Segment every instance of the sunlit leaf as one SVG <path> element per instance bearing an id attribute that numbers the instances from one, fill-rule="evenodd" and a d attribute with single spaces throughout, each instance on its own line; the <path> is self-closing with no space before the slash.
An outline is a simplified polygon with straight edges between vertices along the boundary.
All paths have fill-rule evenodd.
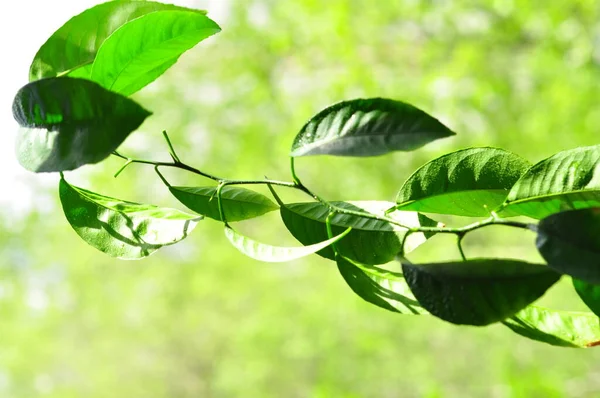
<path id="1" fill-rule="evenodd" d="M 65 215 L 68 221 L 80 237 L 89 244 L 99 250 L 111 256 L 126 259 L 138 259 L 148 256 L 163 246 L 173 244 L 187 237 L 201 218 L 196 215 L 190 215 L 174 209 L 162 208 L 150 205 L 129 202 L 97 194 L 71 185 L 61 178 L 59 189 L 60 198 Z"/>
<path id="2" fill-rule="evenodd" d="M 30 81 L 67 74 L 72 77 L 78 77 L 89 78 L 92 64 L 100 47 L 107 38 L 120 27 L 130 21 L 144 15 L 161 10 L 186 10 L 205 15 L 205 11 L 188 9 L 169 4 L 165 4 L 149 1 L 133 1 L 121 0 L 119 1 L 112 1 L 97 5 L 73 17 L 54 33 L 37 52 L 30 68 Z"/>
<path id="3" fill-rule="evenodd" d="M 363 264 L 382 264 L 392 261 L 402 249 L 402 242 L 406 236 L 407 229 L 388 222 L 359 216 L 337 213 L 331 220 L 333 234 L 339 234 L 347 228 L 352 226 L 352 230 L 346 238 L 338 243 L 336 247 L 340 255 Z M 295 238 L 305 245 L 315 244 L 328 238 L 325 221 L 331 210 L 326 205 L 316 202 L 310 203 L 296 203 L 283 205 L 280 210 L 282 219 L 287 228 Z M 394 203 L 378 201 L 360 201 L 358 202 L 331 202 L 337 207 L 344 209 L 369 213 L 374 215 L 383 216 L 386 210 L 393 207 Z M 387 216 L 407 227 L 428 226 L 437 226 L 436 222 L 416 212 L 407 212 L 395 211 Z M 405 247 L 405 254 L 413 250 L 428 239 L 432 234 L 412 233 L 406 238 Z M 326 258 L 334 260 L 336 256 L 330 247 L 317 253 Z"/>
<path id="4" fill-rule="evenodd" d="M 557 213 L 542 219 L 538 225 L 538 235 L 536 241 L 537 248 L 550 267 L 561 273 L 563 273 L 592 284 L 600 284 L 600 208 L 590 208 Z"/>
<path id="5" fill-rule="evenodd" d="M 278 209 L 278 206 L 265 196 L 249 189 L 231 186 L 224 186 L 221 192 L 221 197 L 223 209 L 227 222 L 239 221 L 253 218 Z M 218 187 L 183 187 L 171 186 L 169 188 L 172 194 L 183 204 L 190 209 L 207 217 L 222 221 L 219 212 L 216 192 Z"/>
<path id="6" fill-rule="evenodd" d="M 561 152 L 532 166 L 515 184 L 508 196 L 501 215 L 523 215 L 539 219 L 560 211 L 571 210 L 593 207 L 600 207 L 600 145 L 588 147 L 583 147 Z"/>
<path id="7" fill-rule="evenodd" d="M 385 309 L 403 314 L 427 314 L 428 312 L 420 306 L 412 294 L 402 274 L 389 271 L 373 266 L 369 266 L 352 261 L 339 255 L 336 260 L 339 272 L 350 287 L 358 296 L 370 303 Z"/>
<path id="8" fill-rule="evenodd" d="M 411 151 L 437 139 L 453 136 L 453 132 L 436 119 L 416 107 L 403 102 L 381 98 L 371 98 L 340 102 L 325 109 L 312 118 L 301 130 L 296 137 L 292 146 L 291 156 L 295 157 L 324 154 L 344 156 L 373 156 L 380 155 L 393 151 Z"/>
<path id="9" fill-rule="evenodd" d="M 125 95 L 129 95 L 137 91 L 153 81 L 175 63 L 182 54 L 206 38 L 220 31 L 219 25 L 201 13 L 190 11 L 177 11 L 163 11 L 147 14 L 124 25 L 117 30 L 103 43 L 98 52 L 92 68 L 90 78 L 108 89 Z"/>
<path id="10" fill-rule="evenodd" d="M 458 151 L 445 155 L 426 164 L 409 177 L 400 190 L 397 197 L 398 209 L 424 212 L 478 217 L 487 216 L 504 202 L 511 187 L 530 166 L 527 161 L 512 153 L 501 149 L 491 148 L 471 148 Z"/>
<path id="11" fill-rule="evenodd" d="M 469 261 L 425 264 L 402 263 L 403 274 L 414 296 L 423 308 L 439 318 L 455 324 L 482 326 L 501 321 L 512 316 L 542 296 L 549 287 L 559 280 L 560 275 L 544 265 L 533 264 L 515 260 L 495 259 L 474 259 Z"/>
<path id="12" fill-rule="evenodd" d="M 34 172 L 49 172 L 75 169 L 86 164 L 99 162 L 108 156 L 151 114 L 135 102 L 121 95 L 111 92 L 88 80 L 64 77 L 44 79 L 30 83 L 19 90 L 13 102 L 13 115 L 22 127 L 17 137 L 17 156 L 22 166 Z"/>
<path id="13" fill-rule="evenodd" d="M 298 259 L 314 253 L 337 242 L 346 236 L 350 232 L 350 228 L 338 235 L 317 244 L 299 247 L 284 247 L 274 246 L 258 242 L 247 237 L 226 226 L 225 229 L 225 234 L 228 240 L 241 252 L 249 257 L 260 261 L 269 262 L 286 262 Z"/>
<path id="14" fill-rule="evenodd" d="M 503 324 L 518 334 L 530 339 L 546 343 L 557 346 L 570 347 L 590 347 L 600 345 L 600 327 L 599 318 L 592 313 L 560 311 L 543 308 L 535 306 L 529 306 L 502 322 Z"/>
<path id="15" fill-rule="evenodd" d="M 582 300 L 588 307 L 590 310 L 600 317 L 600 284 L 591 284 L 577 279 L 573 279 L 573 284 L 576 291 Z"/>

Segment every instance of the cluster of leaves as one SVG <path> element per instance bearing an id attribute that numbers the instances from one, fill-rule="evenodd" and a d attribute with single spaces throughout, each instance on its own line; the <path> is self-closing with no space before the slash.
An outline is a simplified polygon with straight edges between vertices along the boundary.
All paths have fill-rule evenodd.
<path id="1" fill-rule="evenodd" d="M 74 17 L 53 34 L 37 53 L 30 69 L 30 82 L 17 92 L 12 112 L 21 126 L 17 142 L 17 157 L 24 167 L 35 172 L 60 172 L 59 196 L 68 222 L 84 241 L 110 256 L 126 259 L 144 258 L 162 247 L 182 241 L 205 216 L 223 223 L 226 238 L 241 252 L 259 261 L 285 262 L 315 253 L 334 261 L 351 290 L 371 304 L 402 314 L 430 314 L 455 324 L 482 326 L 500 322 L 525 337 L 561 346 L 591 346 L 600 341 L 600 241 L 597 233 L 600 228 L 600 145 L 563 151 L 534 165 L 514 154 L 498 148 L 469 148 L 450 153 L 421 166 L 401 187 L 395 201 L 331 202 L 320 197 L 303 184 L 294 170 L 294 158 L 313 155 L 376 156 L 395 151 L 411 151 L 433 141 L 455 134 L 435 118 L 408 103 L 382 98 L 357 99 L 336 104 L 313 116 L 296 135 L 291 148 L 292 181 L 226 179 L 212 176 L 182 162 L 165 134 L 172 162 L 132 159 L 115 151 L 152 113 L 127 97 L 152 82 L 176 62 L 180 55 L 221 29 L 204 12 L 150 1 L 120 1 L 100 4 Z M 104 196 L 67 183 L 63 172 L 102 161 L 112 154 L 127 161 L 121 170 L 133 163 L 151 164 L 174 197 L 194 214 Z M 498 224 L 529 230 L 537 234 L 536 246 L 547 264 L 533 264 L 515 259 L 466 259 L 460 243 L 469 232 Z M 258 242 L 237 232 L 230 223 L 257 217 L 278 210 L 287 229 L 303 245 L 295 247 L 279 247 Z M 593 313 L 559 312 L 531 305 L 564 275 L 574 278 L 574 287 Z M 435 234 L 455 234 L 462 261 L 414 264 L 406 256 Z M 172 186 L 159 171 L 163 167 L 175 167 L 212 179 L 213 185 L 198 187 Z M 472 224 L 449 228 L 422 213 L 480 218 Z M 283 203 L 274 187 L 296 189 L 311 196 L 311 203 Z M 275 200 L 241 186 L 267 184 Z M 392 271 L 385 264 L 400 261 L 403 272 Z M 528 217 L 528 223 L 509 218 L 516 216 Z"/>

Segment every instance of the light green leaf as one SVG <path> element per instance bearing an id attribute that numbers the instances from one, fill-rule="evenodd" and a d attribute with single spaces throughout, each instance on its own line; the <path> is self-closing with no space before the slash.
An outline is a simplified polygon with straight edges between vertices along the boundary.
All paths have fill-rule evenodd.
<path id="1" fill-rule="evenodd" d="M 415 299 L 402 274 L 389 271 L 372 266 L 369 266 L 352 261 L 341 256 L 338 256 L 336 261 L 338 266 L 338 270 L 352 290 L 360 297 L 370 303 L 390 311 L 397 312 L 403 314 L 410 314 L 415 315 L 428 313 Z"/>
<path id="2" fill-rule="evenodd" d="M 161 10 L 185 10 L 205 15 L 205 11 L 188 9 L 169 4 L 165 4 L 149 1 L 122 1 L 112 1 L 97 5 L 73 17 L 54 33 L 38 51 L 30 68 L 30 81 L 67 74 L 72 77 L 89 78 L 92 64 L 100 47 L 107 38 L 120 27 L 130 21 L 144 15 Z"/>
<path id="3" fill-rule="evenodd" d="M 134 20 L 120 27 L 103 43 L 98 52 L 91 71 L 91 79 L 99 83 L 106 88 L 124 95 L 130 95 L 152 82 L 174 64 L 182 54 L 206 38 L 220 31 L 219 25 L 201 13 L 190 11 L 177 11 L 161 11 L 148 14 Z"/>
<path id="4" fill-rule="evenodd" d="M 239 221 L 253 218 L 278 209 L 277 205 L 264 195 L 248 189 L 230 186 L 224 186 L 221 192 L 222 205 L 226 220 L 229 222 Z M 183 187 L 171 186 L 169 188 L 172 194 L 183 204 L 190 209 L 207 217 L 220 221 L 222 221 L 219 212 L 216 192 L 218 187 Z"/>
<path id="5" fill-rule="evenodd" d="M 286 262 L 298 259 L 314 253 L 339 241 L 343 238 L 350 232 L 351 228 L 332 238 L 314 245 L 299 247 L 282 247 L 274 246 L 258 242 L 240 234 L 226 225 L 225 230 L 225 234 L 230 243 L 241 252 L 249 257 L 260 261 L 269 262 Z"/>
<path id="6" fill-rule="evenodd" d="M 575 289 L 577 293 L 590 310 L 600 317 L 600 284 L 591 284 L 577 279 L 573 279 L 573 284 Z"/>
<path id="7" fill-rule="evenodd" d="M 338 234 L 348 227 L 353 228 L 347 237 L 336 245 L 338 252 L 346 258 L 365 264 L 384 264 L 393 260 L 402 249 L 402 241 L 406 238 L 407 229 L 388 222 L 359 216 L 337 213 L 331 220 L 333 234 Z M 288 204 L 281 206 L 280 210 L 282 219 L 287 228 L 295 238 L 305 245 L 313 244 L 327 239 L 326 219 L 331 210 L 325 205 L 317 202 Z M 363 212 L 380 216 L 384 216 L 385 211 L 394 206 L 392 202 L 374 201 L 359 201 L 357 202 L 330 202 L 335 206 L 343 209 Z M 394 211 L 386 216 L 408 227 L 427 226 L 437 226 L 436 222 L 420 214 L 413 212 Z M 412 233 L 406 239 L 404 249 L 407 254 L 423 243 L 434 234 Z M 317 253 L 326 258 L 334 260 L 336 256 L 330 247 Z"/>
<path id="8" fill-rule="evenodd" d="M 532 166 L 515 184 L 509 194 L 500 215 L 525 215 L 536 219 L 540 219 L 560 211 L 571 210 L 593 207 L 600 207 L 600 145 L 588 147 L 583 147 L 561 152 Z"/>
<path id="9" fill-rule="evenodd" d="M 95 248 L 111 256 L 126 259 L 138 259 L 148 256 L 163 246 L 174 244 L 187 237 L 201 218 L 195 215 L 190 215 L 174 209 L 161 208 L 151 205 L 129 202 L 97 194 L 87 190 L 70 185 L 62 178 L 59 187 L 60 200 L 67 220 L 82 239 Z"/>
<path id="10" fill-rule="evenodd" d="M 37 172 L 47 172 L 71 170 L 86 164 L 97 163 L 108 156 L 151 114 L 135 102 L 123 96 L 106 90 L 97 84 L 88 80 L 64 77 L 44 79 L 30 83 L 19 90 L 13 102 L 13 116 L 22 127 L 17 137 L 17 156 L 21 165 L 29 170 Z"/>
<path id="11" fill-rule="evenodd" d="M 325 154 L 343 156 L 373 156 L 380 155 L 393 151 L 411 151 L 437 139 L 448 137 L 455 134 L 436 119 L 419 109 L 406 103 L 389 99 L 379 98 L 369 98 L 341 102 L 325 109 L 312 118 L 301 130 L 296 137 L 292 146 L 291 156 L 295 157 Z"/>
<path id="12" fill-rule="evenodd" d="M 403 274 L 415 298 L 431 314 L 451 323 L 467 325 L 482 326 L 501 321 L 512 316 L 542 296 L 546 290 L 559 280 L 560 275 L 544 265 L 533 264 L 515 260 L 495 259 L 474 259 L 469 261 L 425 264 L 402 263 Z"/>
<path id="13" fill-rule="evenodd" d="M 590 313 L 559 311 L 533 306 L 528 306 L 510 318 L 503 321 L 503 324 L 508 327 L 514 332 L 527 338 L 557 346 L 568 347 L 590 347 L 600 345 L 600 325 L 598 317 Z"/>
<path id="14" fill-rule="evenodd" d="M 541 220 L 537 228 L 538 232 L 536 243 L 538 250 L 550 267 L 561 273 L 566 274 L 592 284 L 600 284 L 600 208 L 590 208 L 556 213 Z"/>
<path id="15" fill-rule="evenodd" d="M 428 213 L 448 214 L 461 216 L 482 217 L 487 216 L 504 202 L 511 187 L 530 166 L 528 162 L 517 155 L 501 149 L 491 148 L 469 148 L 445 155 L 426 164 L 409 177 L 400 190 L 397 197 L 398 209 L 418 211 Z"/>

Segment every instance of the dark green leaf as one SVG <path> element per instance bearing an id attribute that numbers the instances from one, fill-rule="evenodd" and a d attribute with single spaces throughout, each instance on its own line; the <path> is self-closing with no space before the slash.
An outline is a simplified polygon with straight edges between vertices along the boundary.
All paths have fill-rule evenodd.
<path id="1" fill-rule="evenodd" d="M 163 246 L 173 244 L 185 238 L 194 228 L 201 217 L 190 215 L 174 209 L 159 208 L 151 205 L 128 202 L 94 193 L 71 185 L 61 178 L 59 189 L 61 203 L 67 219 L 79 236 L 90 245 L 111 256 L 126 259 L 138 259 L 148 256 Z"/>
<path id="2" fill-rule="evenodd" d="M 598 317 L 590 313 L 560 311 L 552 310 L 535 306 L 528 306 L 510 318 L 503 321 L 503 324 L 518 334 L 533 340 L 544 342 L 555 346 L 572 347 L 592 347 L 600 344 L 600 325 Z"/>
<path id="3" fill-rule="evenodd" d="M 325 154 L 343 156 L 373 156 L 380 155 L 393 151 L 411 151 L 437 139 L 444 138 L 455 134 L 436 119 L 417 108 L 403 102 L 380 98 L 370 99 L 359 99 L 341 102 L 325 109 L 312 118 L 301 130 L 294 140 L 291 155 L 295 157 Z"/>
<path id="4" fill-rule="evenodd" d="M 182 54 L 206 38 L 220 31 L 219 25 L 201 13 L 190 11 L 161 11 L 148 14 L 134 20 L 124 25 L 116 31 L 103 43 L 98 52 L 91 71 L 91 79 L 98 82 L 106 88 L 124 95 L 130 95 L 152 82 L 174 64 Z"/>
<path id="5" fill-rule="evenodd" d="M 557 153 L 551 157 L 540 162 L 530 168 L 515 184 L 508 196 L 500 215 L 523 215 L 539 219 L 560 211 L 579 209 L 593 207 L 600 207 L 600 145 L 588 147 L 584 147 Z"/>
<path id="6" fill-rule="evenodd" d="M 223 209 L 226 218 L 228 222 L 240 221 L 257 217 L 271 211 L 278 209 L 278 206 L 265 196 L 254 191 L 242 188 L 230 186 L 224 186 L 221 192 L 221 197 Z M 181 187 L 171 186 L 169 188 L 172 194 L 183 204 L 190 209 L 207 217 L 222 221 L 219 213 L 217 197 L 216 195 L 217 187 Z"/>
<path id="7" fill-rule="evenodd" d="M 151 113 L 147 111 L 135 102 L 118 94 L 106 90 L 97 84 L 88 80 L 63 77 L 45 79 L 30 83 L 19 90 L 13 104 L 13 116 L 22 127 L 17 138 L 17 156 L 22 166 L 34 172 L 47 172 L 71 170 L 86 164 L 99 162 L 111 154 L 126 138 L 132 131 L 136 130 Z"/>
<path id="8" fill-rule="evenodd" d="M 470 148 L 447 154 L 426 164 L 419 169 L 404 183 L 397 196 L 398 209 L 424 212 L 477 217 L 487 216 L 504 202 L 511 187 L 530 166 L 527 161 L 512 153 L 497 148 Z"/>
<path id="9" fill-rule="evenodd" d="M 344 240 L 335 245 L 340 255 L 363 264 L 382 264 L 392 261 L 402 249 L 402 242 L 406 235 L 406 229 L 388 222 L 352 215 L 338 213 L 331 220 L 333 234 L 338 234 L 349 227 L 354 228 Z M 287 228 L 295 238 L 305 245 L 313 244 L 327 239 L 326 219 L 330 211 L 326 205 L 316 202 L 287 204 L 280 208 L 282 218 Z M 383 216 L 385 211 L 394 205 L 390 202 L 370 201 L 360 202 L 331 202 L 339 208 Z M 405 212 L 395 211 L 387 216 L 409 227 L 424 226 L 437 226 L 436 222 L 424 216 L 414 212 Z M 408 236 L 405 245 L 405 253 L 412 251 L 426 240 L 430 236 L 422 233 L 413 233 Z M 326 258 L 334 260 L 336 256 L 330 247 L 317 253 Z"/>
<path id="10" fill-rule="evenodd" d="M 32 63 L 30 70 L 30 81 L 67 74 L 73 77 L 89 78 L 92 64 L 100 47 L 107 38 L 123 25 L 132 20 L 144 15 L 161 10 L 191 10 L 173 5 L 147 1 L 128 1 L 122 0 L 103 3 L 91 8 L 72 18 L 54 33 L 38 51 Z M 201 15 L 206 13 L 200 10 L 194 10 Z"/>
<path id="11" fill-rule="evenodd" d="M 360 297 L 370 303 L 390 311 L 406 314 L 427 314 L 427 311 L 421 307 L 412 294 L 402 274 L 392 272 L 372 266 L 360 264 L 338 255 L 337 260 L 338 268 L 342 276 L 353 291 Z"/>
<path id="12" fill-rule="evenodd" d="M 538 228 L 538 235 L 536 241 L 537 248 L 550 267 L 561 273 L 566 274 L 592 284 L 600 284 L 600 208 L 591 208 L 557 213 L 547 217 L 540 221 Z"/>
<path id="13" fill-rule="evenodd" d="M 573 279 L 573 284 L 576 291 L 582 300 L 588 307 L 588 308 L 598 316 L 600 316 L 600 284 L 591 284 L 577 279 Z"/>
<path id="14" fill-rule="evenodd" d="M 560 275 L 544 265 L 533 264 L 515 260 L 495 259 L 474 259 L 469 261 L 426 264 L 402 264 L 403 274 L 415 297 L 422 307 L 434 315 L 451 323 L 469 325 L 482 326 L 501 321 L 512 316 L 542 296 L 549 287 L 559 280 Z"/>
<path id="15" fill-rule="evenodd" d="M 286 262 L 298 259 L 314 253 L 337 242 L 346 236 L 350 232 L 350 228 L 338 235 L 319 243 L 310 246 L 294 247 L 284 247 L 274 246 L 258 242 L 240 234 L 231 228 L 226 226 L 225 229 L 225 234 L 228 240 L 241 252 L 249 257 L 260 261 L 269 262 Z"/>

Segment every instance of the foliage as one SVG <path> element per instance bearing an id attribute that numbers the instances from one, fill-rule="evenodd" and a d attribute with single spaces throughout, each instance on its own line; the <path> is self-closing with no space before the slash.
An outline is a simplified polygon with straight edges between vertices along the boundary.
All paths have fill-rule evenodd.
<path id="1" fill-rule="evenodd" d="M 286 261 L 317 253 L 336 262 L 344 280 L 356 294 L 368 302 L 397 313 L 430 314 L 452 323 L 481 326 L 501 322 L 524 337 L 560 346 L 595 346 L 600 340 L 600 328 L 590 326 L 590 313 L 560 315 L 531 305 L 564 275 L 577 278 L 575 285 L 584 302 L 597 314 L 600 246 L 597 237 L 599 145 L 562 151 L 530 167 L 529 162 L 506 150 L 487 147 L 468 148 L 450 153 L 422 165 L 401 187 L 395 203 L 377 202 L 327 201 L 302 182 L 295 170 L 295 159 L 306 155 L 373 156 L 398 151 L 412 151 L 438 139 L 453 136 L 454 132 L 433 116 L 407 103 L 383 98 L 364 98 L 340 102 L 321 111 L 304 125 L 293 141 L 291 152 L 291 180 L 239 180 L 217 177 L 181 161 L 165 131 L 164 135 L 172 161 L 164 162 L 133 158 L 115 150 L 151 114 L 128 97 L 160 76 L 187 50 L 221 29 L 203 13 L 150 2 L 123 1 L 96 6 L 75 17 L 55 33 L 36 55 L 29 74 L 33 81 L 18 92 L 12 110 L 21 127 L 17 157 L 23 166 L 35 172 L 61 172 L 60 197 L 68 221 L 84 241 L 115 258 L 144 258 L 163 246 L 183 240 L 203 216 L 222 222 L 227 239 L 244 254 L 261 261 Z M 103 160 L 111 154 L 126 161 L 116 175 L 132 164 L 150 164 L 175 198 L 197 214 L 191 215 L 174 210 L 119 200 L 70 185 L 61 173 Z M 465 257 L 461 242 L 474 231 L 497 225 L 525 230 L 537 234 L 536 246 L 548 265 L 509 259 Z M 234 230 L 230 223 L 260 216 L 278 208 L 286 228 L 306 247 L 281 247 L 260 243 Z M 415 264 L 406 257 L 427 239 L 440 234 L 455 236 L 462 260 Z M 167 168 L 184 170 L 216 182 L 214 187 L 173 187 L 160 171 Z M 417 212 L 484 218 L 472 223 L 451 228 Z M 275 193 L 275 186 L 307 194 L 314 202 L 286 203 Z M 267 185 L 278 206 L 265 196 L 236 185 Z M 400 261 L 403 273 L 387 271 L 383 265 L 392 261 Z M 121 17 L 115 26 L 102 26 L 112 13 Z M 514 216 L 528 217 L 534 220 L 512 220 Z"/>

